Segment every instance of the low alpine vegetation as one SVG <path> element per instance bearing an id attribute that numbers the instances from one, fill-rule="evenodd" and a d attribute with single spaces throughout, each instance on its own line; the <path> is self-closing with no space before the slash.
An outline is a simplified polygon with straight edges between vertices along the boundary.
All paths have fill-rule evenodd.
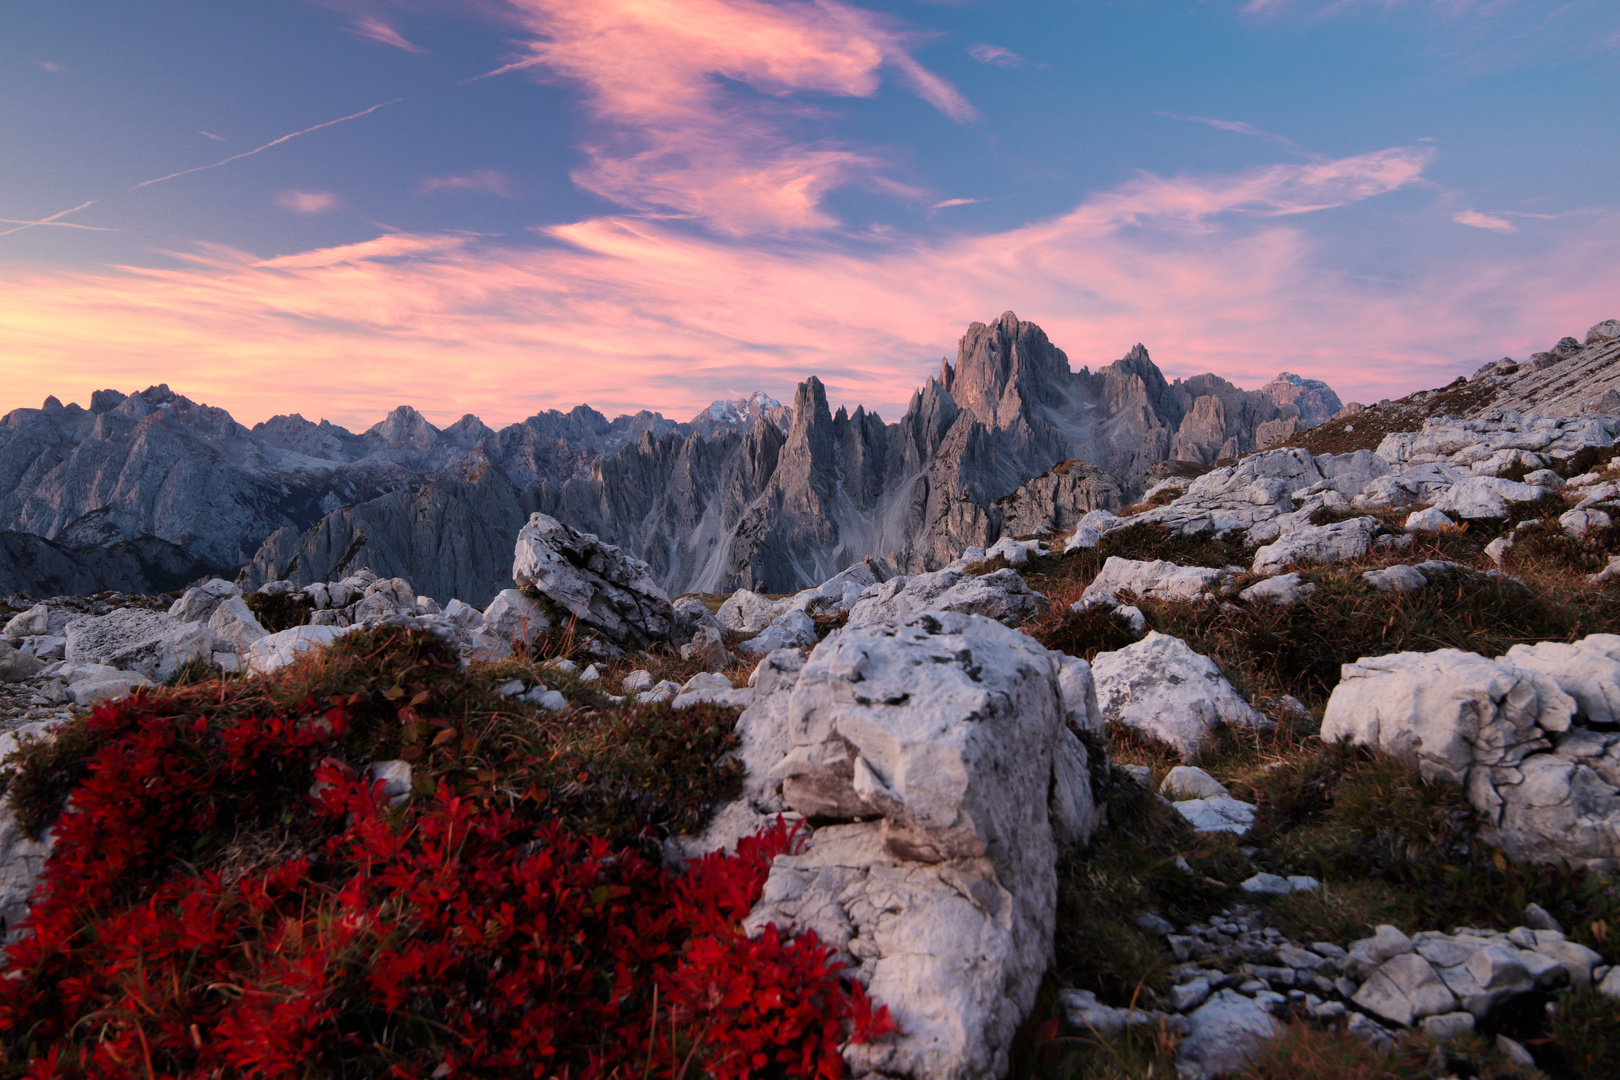
<path id="1" fill-rule="evenodd" d="M 0 1077 L 388 1076 L 393 1077 L 612 1076 L 839 1077 L 843 1042 L 884 1036 L 894 1027 L 811 934 L 741 933 L 774 856 L 793 847 L 796 833 L 782 823 L 674 874 L 656 863 L 657 840 L 700 821 L 736 778 L 711 766 L 725 751 L 735 713 L 649 706 L 543 715 L 512 706 L 421 632 L 358 633 L 273 677 L 147 693 L 99 707 L 51 743 L 33 743 L 11 769 L 11 801 L 37 829 L 67 802 L 25 937 L 7 950 L 8 977 L 0 982 Z M 408 800 L 368 772 L 371 763 L 402 759 L 414 764 Z"/>

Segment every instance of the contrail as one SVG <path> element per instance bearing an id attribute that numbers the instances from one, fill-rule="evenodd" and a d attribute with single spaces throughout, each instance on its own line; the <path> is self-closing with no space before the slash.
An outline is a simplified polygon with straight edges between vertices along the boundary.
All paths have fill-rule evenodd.
<path id="1" fill-rule="evenodd" d="M 508 64 L 493 70 L 461 81 L 456 85 L 461 86 L 485 79 L 497 76 L 516 70 L 524 69 L 536 66 L 544 62 L 541 58 L 532 58 Z"/>
<path id="2" fill-rule="evenodd" d="M 63 227 L 91 231 L 124 231 L 116 228 L 93 226 L 63 221 L 42 220 L 8 219 L 0 218 L 0 224 L 11 224 L 29 227 L 48 225 L 55 227 Z"/>
<path id="3" fill-rule="evenodd" d="M 254 149 L 233 155 L 215 163 L 183 170 L 161 177 L 144 181 L 134 186 L 131 190 L 135 190 L 197 172 L 216 168 L 243 158 L 254 155 L 303 135 L 310 133 L 344 122 L 363 117 L 384 107 L 400 102 L 404 98 L 398 98 L 373 106 L 356 113 L 319 124 L 281 137 Z"/>
<path id="4" fill-rule="evenodd" d="M 58 224 L 60 218 L 87 208 L 95 204 L 98 200 L 90 200 L 75 207 L 36 221 L 15 222 L 17 227 L 0 232 L 0 237 L 7 236 L 33 227 L 54 224 Z M 92 228 L 87 226 L 74 226 L 84 228 Z"/>

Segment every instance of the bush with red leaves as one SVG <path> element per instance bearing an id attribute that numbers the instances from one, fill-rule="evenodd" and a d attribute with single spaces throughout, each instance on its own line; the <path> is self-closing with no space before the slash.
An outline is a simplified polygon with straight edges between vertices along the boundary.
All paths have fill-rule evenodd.
<path id="1" fill-rule="evenodd" d="M 24 940 L 10 948 L 0 990 L 0 1076 L 29 1078 L 382 1076 L 399 1077 L 841 1077 L 840 1044 L 884 1036 L 896 1029 L 811 934 L 744 936 L 739 926 L 761 892 L 772 858 L 795 842 L 783 823 L 672 876 L 637 855 L 447 793 L 392 811 L 375 788 L 329 757 L 348 724 L 342 707 L 218 724 L 170 715 L 141 697 L 98 708 L 89 720 L 97 749 L 61 820 Z M 261 862 L 233 879 L 193 865 L 241 830 L 280 821 L 306 853 Z"/>

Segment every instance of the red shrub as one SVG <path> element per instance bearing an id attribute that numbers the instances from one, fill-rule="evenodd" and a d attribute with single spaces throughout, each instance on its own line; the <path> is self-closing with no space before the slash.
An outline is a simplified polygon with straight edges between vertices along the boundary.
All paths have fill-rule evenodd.
<path id="1" fill-rule="evenodd" d="M 787 939 L 772 927 L 755 940 L 740 931 L 776 855 L 791 848 L 795 834 L 782 823 L 673 877 L 628 852 L 443 794 L 424 807 L 390 813 L 375 790 L 323 755 L 345 731 L 342 711 L 236 722 L 216 732 L 205 719 L 168 716 L 145 698 L 99 708 L 90 720 L 101 745 L 57 828 L 59 837 L 30 917 L 32 935 L 9 950 L 7 978 L 0 979 L 0 1077 L 288 1077 L 329 1072 L 406 1077 L 679 1076 L 695 1065 L 717 1077 L 841 1077 L 840 1042 L 881 1036 L 896 1030 L 811 934 Z M 191 871 L 183 860 L 232 830 L 278 815 L 306 829 L 313 852 L 227 882 L 217 873 Z"/>

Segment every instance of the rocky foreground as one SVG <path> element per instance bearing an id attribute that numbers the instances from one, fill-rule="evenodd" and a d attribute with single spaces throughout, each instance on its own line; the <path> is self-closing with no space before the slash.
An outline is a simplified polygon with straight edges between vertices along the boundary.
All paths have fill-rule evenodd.
<path id="1" fill-rule="evenodd" d="M 278 579 L 249 592 L 218 578 L 163 600 L 122 596 L 12 601 L 0 654 L 14 795 L 0 830 L 0 913 L 14 950 L 27 942 L 41 874 L 80 859 L 55 841 L 75 831 L 86 712 L 172 696 L 187 710 L 242 694 L 297 694 L 397 710 L 388 734 L 325 757 L 378 787 L 409 821 L 448 789 L 622 832 L 673 868 L 746 849 L 779 821 L 798 823 L 794 841 L 762 866 L 736 923 L 740 941 L 814 940 L 897 1026 L 824 1018 L 831 1050 L 852 1076 L 956 1078 L 1025 1075 L 1297 1075 L 1305 1058 L 1342 1060 L 1342 1075 L 1612 1076 L 1620 1065 L 1620 957 L 1608 930 L 1620 904 L 1620 419 L 1493 412 L 1470 421 L 1439 417 L 1344 455 L 1284 447 L 1160 482 L 1135 506 L 1088 512 L 1068 532 L 971 547 L 938 571 L 902 575 L 871 559 L 789 596 L 750 592 L 668 599 L 645 562 L 539 512 L 518 533 L 508 588 L 481 607 L 419 595 L 409 582 L 365 572 L 302 585 Z M 515 752 L 463 767 L 473 725 L 402 673 L 332 687 L 326 673 L 388 652 L 394 634 L 441 651 L 491 720 L 573 746 L 632 717 L 687 725 L 687 756 L 715 731 L 734 741 L 698 763 L 669 750 L 663 776 L 606 782 L 595 748 Z M 308 1053 L 341 1055 L 337 1030 L 315 1025 Z M 491 1075 L 448 1051 L 433 1076 Z M 686 810 L 636 810 L 645 802 L 673 783 Z M 725 1076 L 722 1047 L 692 1050 Z"/>

